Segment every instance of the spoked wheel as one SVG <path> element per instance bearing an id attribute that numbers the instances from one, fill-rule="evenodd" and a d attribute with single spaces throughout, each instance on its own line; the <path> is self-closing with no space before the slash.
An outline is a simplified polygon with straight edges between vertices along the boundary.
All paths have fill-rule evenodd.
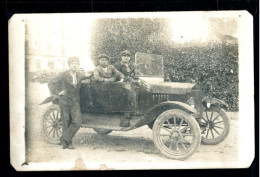
<path id="1" fill-rule="evenodd" d="M 230 123 L 230 119 L 229 118 L 224 110 L 214 105 L 212 105 L 212 106 L 204 111 L 200 122 L 202 132 L 202 143 L 208 145 L 214 145 L 219 143 L 223 141 L 227 136 L 229 132 Z"/>
<path id="2" fill-rule="evenodd" d="M 104 135 L 106 135 L 112 132 L 112 130 L 99 128 L 93 128 L 93 130 L 99 134 Z"/>
<path id="3" fill-rule="evenodd" d="M 196 150 L 200 144 L 201 140 L 200 128 L 196 120 L 188 113 L 181 110 L 176 109 L 172 109 L 162 113 L 156 120 L 153 126 L 153 138 L 155 145 L 160 151 L 164 155 L 170 158 L 174 159 L 183 160 L 191 156 Z"/>
<path id="4" fill-rule="evenodd" d="M 62 125 L 60 113 L 60 109 L 58 105 L 52 105 L 48 107 L 44 113 L 43 116 L 42 121 L 43 119 L 42 126 L 42 131 L 44 135 L 46 140 L 50 143 L 54 144 L 58 144 L 60 142 L 60 138 L 62 135 Z"/>

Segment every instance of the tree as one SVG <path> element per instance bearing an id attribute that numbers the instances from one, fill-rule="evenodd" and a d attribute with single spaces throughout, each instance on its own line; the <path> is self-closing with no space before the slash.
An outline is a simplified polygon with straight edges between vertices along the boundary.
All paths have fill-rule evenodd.
<path id="1" fill-rule="evenodd" d="M 131 58 L 134 58 L 134 54 L 137 52 L 150 53 L 158 54 L 162 54 L 163 49 L 167 48 L 167 43 L 171 42 L 171 29 L 167 25 L 167 20 L 163 19 L 135 18 L 119 18 L 115 19 L 101 19 L 96 21 L 93 27 L 93 32 L 91 38 L 91 51 L 92 59 L 96 59 L 99 54 L 104 53 L 108 55 L 113 59 L 120 59 L 120 51 L 125 50 L 130 50 L 132 54 Z"/>

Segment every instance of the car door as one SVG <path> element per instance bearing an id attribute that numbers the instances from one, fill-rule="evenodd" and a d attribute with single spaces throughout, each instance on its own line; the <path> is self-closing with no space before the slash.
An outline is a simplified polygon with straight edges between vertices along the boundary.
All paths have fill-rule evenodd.
<path id="1" fill-rule="evenodd" d="M 136 104 L 136 96 L 135 91 L 131 83 L 129 82 L 113 82 L 115 83 L 110 83 L 109 90 L 109 96 L 111 108 L 112 113 L 113 112 L 132 112 L 135 110 Z"/>

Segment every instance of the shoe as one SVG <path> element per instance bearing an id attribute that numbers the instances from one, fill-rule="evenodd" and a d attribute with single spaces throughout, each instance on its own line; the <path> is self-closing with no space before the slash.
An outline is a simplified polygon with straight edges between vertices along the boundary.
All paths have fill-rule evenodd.
<path id="1" fill-rule="evenodd" d="M 63 149 L 66 149 L 68 146 L 67 142 L 62 138 L 60 138 L 60 144 L 61 144 Z"/>
<path id="2" fill-rule="evenodd" d="M 69 140 L 67 148 L 70 149 L 76 149 L 73 145 L 71 140 L 70 142 Z"/>
<path id="3" fill-rule="evenodd" d="M 69 149 L 76 149 L 75 146 L 74 146 L 71 144 L 70 144 L 66 147 Z"/>
<path id="4" fill-rule="evenodd" d="M 130 119 L 131 117 L 129 113 L 125 113 L 125 114 L 122 118 L 121 116 L 120 123 L 120 127 L 129 127 L 130 123 Z"/>
<path id="5" fill-rule="evenodd" d="M 120 127 L 129 127 L 130 123 L 130 120 L 125 118 L 121 121 L 120 122 Z"/>

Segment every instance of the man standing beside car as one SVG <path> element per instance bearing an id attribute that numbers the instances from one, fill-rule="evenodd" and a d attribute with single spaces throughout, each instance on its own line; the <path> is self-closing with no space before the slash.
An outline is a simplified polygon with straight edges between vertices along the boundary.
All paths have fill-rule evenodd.
<path id="1" fill-rule="evenodd" d="M 63 149 L 75 149 L 72 143 L 73 138 L 79 129 L 82 123 L 82 118 L 80 108 L 80 103 L 79 105 L 80 99 L 79 93 L 80 91 L 81 81 L 89 78 L 91 76 L 78 72 L 79 65 L 80 65 L 78 57 L 70 57 L 68 60 L 68 64 L 70 68 L 69 70 L 61 73 L 52 79 L 48 84 L 49 88 L 51 92 L 54 96 L 59 98 L 59 103 L 61 115 L 62 125 L 62 135 L 60 139 L 61 144 L 63 145 Z"/>

